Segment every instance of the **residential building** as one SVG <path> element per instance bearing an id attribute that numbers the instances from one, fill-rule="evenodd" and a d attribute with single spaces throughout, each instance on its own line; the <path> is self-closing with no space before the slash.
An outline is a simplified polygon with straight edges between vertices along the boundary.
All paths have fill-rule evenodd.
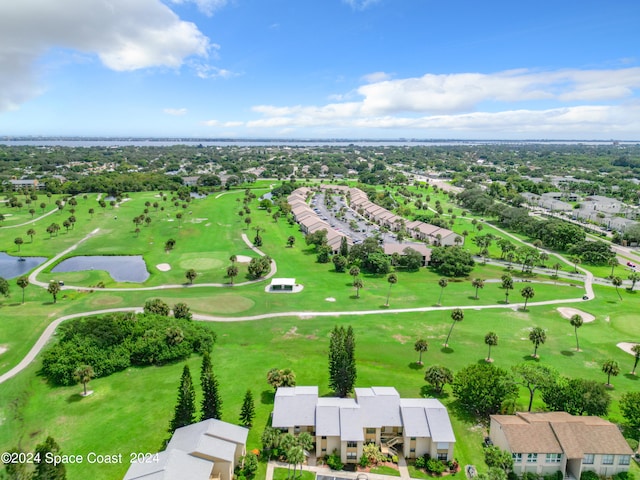
<path id="1" fill-rule="evenodd" d="M 547 412 L 543 413 L 517 413 L 513 415 L 491 415 L 490 438 L 496 446 L 511 453 L 514 460 L 514 473 L 520 475 L 526 472 L 531 472 L 543 475 L 559 472 L 579 480 L 582 471 L 591 470 L 599 475 L 609 477 L 619 472 L 628 471 L 632 453 L 631 449 L 615 424 L 595 416 L 574 416 L 564 412 Z"/>
<path id="2" fill-rule="evenodd" d="M 408 458 L 416 458 L 426 454 L 442 460 L 452 460 L 455 440 L 447 410 L 438 399 L 412 398 L 402 398 L 394 387 L 355 388 L 355 398 L 319 397 L 317 386 L 279 387 L 275 397 L 272 426 L 293 434 L 309 432 L 315 440 L 315 454 L 319 457 L 330 455 L 334 450 L 338 452 L 343 463 L 355 463 L 359 461 L 365 444 L 373 443 L 381 447 L 382 452 L 401 454 Z"/>
<path id="3" fill-rule="evenodd" d="M 214 419 L 204 421 L 176 429 L 165 450 L 158 453 L 154 461 L 145 463 L 132 463 L 123 480 L 153 479 L 158 480 L 233 480 L 234 469 L 246 452 L 246 441 L 249 429 Z"/>

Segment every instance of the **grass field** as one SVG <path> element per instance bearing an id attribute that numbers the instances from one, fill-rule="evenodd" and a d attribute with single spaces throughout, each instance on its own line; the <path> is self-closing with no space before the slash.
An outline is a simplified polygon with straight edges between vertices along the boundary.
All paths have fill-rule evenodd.
<path id="1" fill-rule="evenodd" d="M 358 378 L 356 386 L 391 385 L 406 397 L 431 395 L 423 379 L 425 367 L 442 363 L 455 371 L 487 357 L 483 337 L 489 330 L 499 334 L 499 345 L 491 350 L 496 366 L 506 368 L 529 359 L 533 348 L 526 335 L 533 325 L 546 328 L 548 340 L 539 350 L 541 363 L 552 366 L 567 376 L 606 381 L 600 364 L 611 357 L 621 364 L 621 374 L 613 380 L 611 420 L 621 420 L 616 400 L 625 392 L 639 389 L 637 377 L 626 374 L 633 366 L 633 357 L 615 346 L 620 341 L 640 341 L 637 323 L 638 296 L 621 288 L 622 302 L 613 288 L 596 286 L 596 300 L 574 304 L 597 318 L 578 330 L 582 351 L 576 354 L 573 328 L 556 311 L 558 305 L 532 306 L 525 313 L 513 307 L 478 311 L 472 307 L 502 303 L 505 295 L 496 280 L 505 272 L 501 267 L 478 265 L 467 280 L 451 281 L 442 296 L 442 306 L 467 305 L 464 320 L 455 326 L 448 349 L 441 348 L 451 323 L 449 310 L 390 314 L 383 306 L 390 288 L 385 276 L 364 276 L 364 288 L 357 300 L 348 274 L 334 272 L 332 264 L 319 264 L 296 227 L 281 219 L 278 223 L 252 203 L 250 229 L 237 213 L 242 190 L 190 202 L 187 209 L 168 207 L 162 212 L 151 212 L 152 221 L 136 236 L 132 219 L 144 209 L 146 201 L 157 201 L 156 192 L 134 194 L 117 208 L 98 208 L 95 194 L 78 201 L 75 228 L 50 237 L 44 231 L 53 220 L 61 224 L 69 213 L 57 212 L 36 223 L 37 236 L 22 246 L 23 254 L 54 256 L 98 227 L 100 231 L 72 254 L 138 254 L 144 257 L 151 275 L 143 287 L 185 283 L 184 271 L 194 267 L 198 273 L 194 287 L 144 291 L 102 291 L 89 287 L 102 280 L 106 287 L 133 287 L 139 284 L 117 284 L 104 272 L 80 272 L 64 275 L 65 283 L 83 286 L 85 291 L 64 290 L 55 305 L 44 289 L 29 285 L 22 305 L 22 291 L 11 281 L 11 295 L 0 304 L 0 347 L 8 349 L 0 355 L 0 373 L 6 372 L 25 355 L 49 322 L 62 315 L 108 308 L 141 306 L 148 298 L 161 298 L 171 305 L 184 300 L 197 314 L 239 316 L 278 312 L 303 312 L 294 316 L 256 321 L 205 323 L 219 335 L 212 355 L 224 402 L 223 420 L 237 422 L 244 391 L 251 387 L 256 401 L 256 416 L 247 448 L 260 448 L 259 438 L 272 410 L 273 390 L 266 384 L 266 372 L 273 367 L 294 369 L 299 385 L 319 385 L 321 394 L 329 394 L 327 367 L 328 336 L 334 325 L 353 325 L 356 334 Z M 51 434 L 66 453 L 86 454 L 91 451 L 107 454 L 160 451 L 173 410 L 183 363 L 147 368 L 133 368 L 89 383 L 95 393 L 86 399 L 79 396 L 80 387 L 50 387 L 38 374 L 38 361 L 0 387 L 0 449 L 19 445 L 28 450 Z M 253 238 L 256 224 L 264 229 L 262 250 L 276 259 L 279 277 L 295 277 L 305 288 L 299 295 L 265 295 L 265 282 L 239 287 L 201 287 L 202 283 L 227 283 L 226 272 L 231 254 L 256 256 L 241 239 L 241 232 Z M 441 293 L 437 275 L 424 268 L 417 273 L 399 272 L 390 294 L 390 308 L 435 306 Z M 483 465 L 481 441 L 486 428 L 459 410 L 448 388 L 440 398 L 449 408 L 457 440 L 455 455 L 462 464 Z M 541 276 L 532 279 L 537 301 L 579 298 L 584 290 Z M 70 480 L 92 477 L 96 479 L 122 478 L 128 465 L 98 465 L 67 466 Z M 339 311 L 375 310 L 375 315 L 320 317 L 302 313 Z M 423 357 L 426 366 L 418 368 L 413 343 L 423 337 L 431 345 Z M 0 227 L 0 243 L 11 253 L 16 232 Z M 477 277 L 488 280 L 477 301 L 470 280 Z M 198 378 L 200 358 L 195 356 L 188 360 L 194 378 Z M 168 253 L 163 250 L 167 238 L 175 238 L 177 247 Z M 518 282 L 509 301 L 522 304 Z M 60 275 L 44 271 L 39 280 L 59 279 Z M 523 388 L 517 407 L 525 409 L 527 397 Z M 297 238 L 294 248 L 285 247 L 289 234 Z M 167 262 L 173 269 L 164 273 L 155 266 Z M 179 223 L 174 214 L 185 209 L 187 213 Z M 245 281 L 246 266 L 235 280 Z M 454 228 L 467 229 L 461 218 Z M 534 408 L 542 408 L 540 397 L 536 397 Z M 91 204 L 96 209 L 92 217 L 88 212 Z"/>

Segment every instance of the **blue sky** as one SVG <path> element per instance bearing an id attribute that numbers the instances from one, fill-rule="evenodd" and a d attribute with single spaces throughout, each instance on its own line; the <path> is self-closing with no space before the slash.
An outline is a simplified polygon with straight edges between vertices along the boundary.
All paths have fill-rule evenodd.
<path id="1" fill-rule="evenodd" d="M 640 140 L 640 3 L 636 0 L 471 1 L 467 0 L 116 0 L 23 0 L 0 2 L 0 135 L 65 135 L 272 138 L 407 138 Z"/>

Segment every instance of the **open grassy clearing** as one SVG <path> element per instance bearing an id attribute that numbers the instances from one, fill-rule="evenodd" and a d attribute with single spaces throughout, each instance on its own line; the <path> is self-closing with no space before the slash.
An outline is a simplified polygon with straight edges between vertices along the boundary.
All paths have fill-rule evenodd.
<path id="1" fill-rule="evenodd" d="M 449 350 L 441 347 L 450 325 L 448 312 L 389 314 L 351 318 L 295 318 L 207 325 L 218 333 L 218 342 L 213 351 L 215 370 L 219 378 L 224 403 L 222 419 L 236 423 L 245 389 L 252 388 L 256 401 L 256 419 L 249 438 L 249 448 L 259 448 L 259 438 L 272 406 L 273 392 L 264 379 L 270 367 L 294 368 L 299 385 L 319 385 L 323 395 L 328 393 L 327 357 L 329 332 L 335 324 L 353 325 L 357 340 L 358 386 L 393 385 L 405 396 L 431 395 L 423 380 L 424 369 L 433 364 L 446 364 L 455 371 L 473 362 L 483 362 L 487 353 L 482 337 L 490 330 L 497 332 L 501 342 L 491 351 L 496 365 L 504 368 L 531 359 L 532 345 L 527 339 L 528 329 L 535 325 L 547 329 L 548 340 L 539 350 L 541 363 L 554 366 L 563 374 L 605 381 L 600 365 L 607 358 L 617 359 L 624 373 L 631 368 L 634 358 L 614 346 L 620 340 L 634 340 L 629 332 L 634 323 L 634 306 L 617 303 L 608 289 L 598 289 L 602 299 L 582 305 L 597 318 L 579 330 L 582 351 L 576 354 L 573 328 L 557 312 L 555 307 L 534 307 L 528 311 L 466 312 L 464 321 L 454 327 Z M 46 433 L 53 435 L 67 452 L 103 451 L 117 453 L 160 449 L 173 411 L 182 363 L 161 367 L 135 368 L 89 383 L 95 394 L 87 399 L 78 397 L 81 387 L 51 388 L 36 375 L 37 365 L 31 366 L 28 371 L 4 384 L 0 395 L 3 423 L 0 433 L 0 447 L 9 448 L 21 437 L 24 446 L 34 444 Z M 482 465 L 481 440 L 485 428 L 457 409 L 448 388 L 440 399 L 449 407 L 458 442 L 455 456 L 463 463 Z M 117 478 L 127 467 L 83 467 L 69 467 L 70 478 Z M 613 396 L 618 399 L 623 392 L 637 389 L 637 378 L 622 374 L 614 380 Z M 417 367 L 413 343 L 420 337 L 427 339 L 431 347 L 424 356 L 425 367 Z M 194 356 L 188 362 L 196 379 L 199 371 L 200 357 Z M 525 409 L 527 398 L 523 389 L 517 407 Z M 619 412 L 614 402 L 610 418 L 620 420 Z M 617 305 L 615 317 L 611 315 L 612 302 Z M 534 408 L 543 406 L 537 395 Z"/>
<path id="2" fill-rule="evenodd" d="M 22 293 L 13 280 L 11 297 L 4 300 L 1 307 L 0 345 L 9 347 L 0 357 L 0 374 L 16 364 L 31 347 L 49 321 L 65 314 L 116 307 L 141 306 L 147 298 L 161 298 L 171 305 L 183 300 L 197 313 L 234 316 L 293 311 L 380 310 L 380 315 L 320 318 L 310 316 L 208 325 L 218 333 L 218 343 L 214 349 L 215 368 L 222 387 L 224 419 L 236 423 L 245 389 L 253 388 L 257 414 L 247 447 L 259 447 L 259 438 L 272 406 L 273 395 L 264 378 L 269 367 L 294 368 L 300 385 L 320 385 L 321 393 L 328 394 L 326 360 L 329 330 L 337 323 L 354 325 L 357 340 L 358 386 L 394 385 L 403 396 L 431 395 L 423 381 L 424 369 L 433 363 L 445 364 L 455 371 L 487 356 L 483 338 L 490 329 L 499 335 L 499 345 L 491 351 L 497 366 L 506 367 L 529 359 L 532 347 L 526 336 L 533 325 L 547 329 L 548 342 L 540 348 L 541 363 L 552 365 L 564 374 L 604 381 L 600 363 L 610 358 L 618 360 L 623 373 L 614 380 L 613 397 L 638 388 L 636 378 L 625 374 L 633 365 L 633 357 L 614 346 L 621 341 L 637 341 L 637 296 L 621 288 L 622 303 L 613 288 L 596 287 L 597 300 L 571 305 L 596 315 L 596 320 L 579 329 L 581 352 L 576 353 L 572 326 L 556 312 L 556 306 L 530 307 L 528 312 L 506 310 L 465 310 L 465 320 L 454 328 L 449 349 L 440 347 L 450 326 L 450 311 L 390 314 L 383 308 L 389 288 L 385 276 L 363 276 L 365 286 L 357 300 L 348 273 L 334 273 L 332 264 L 319 264 L 297 228 L 281 220 L 276 224 L 268 214 L 251 205 L 252 224 L 249 231 L 237 211 L 242 191 L 190 202 L 191 219 L 208 218 L 204 221 L 169 222 L 170 217 L 158 216 L 136 236 L 132 219 L 156 193 L 134 194 L 117 209 L 96 207 L 95 217 L 80 213 L 84 200 L 78 199 L 76 228 L 49 239 L 35 236 L 31 254 L 54 255 L 98 227 L 100 234 L 80 246 L 73 254 L 143 254 L 152 276 L 143 286 L 185 282 L 184 270 L 195 267 L 199 275 L 194 283 L 228 282 L 224 275 L 230 254 L 254 255 L 239 238 L 242 232 L 253 238 L 255 224 L 264 228 L 262 250 L 277 259 L 278 276 L 294 277 L 306 287 L 300 294 L 264 294 L 265 281 L 251 286 L 219 288 L 190 287 L 153 291 L 63 291 L 56 305 L 44 289 L 28 286 L 25 305 L 21 305 Z M 80 387 L 51 388 L 37 376 L 37 363 L 0 388 L 0 447 L 11 448 L 19 439 L 24 447 L 32 447 L 48 434 L 54 435 L 66 453 L 157 451 L 167 436 L 166 429 L 173 410 L 182 364 L 129 370 L 89 384 L 96 394 L 83 400 L 79 396 Z M 391 309 L 435 305 L 440 297 L 439 276 L 425 269 L 415 273 L 398 272 L 398 283 L 391 288 Z M 475 300 L 471 278 L 498 279 L 506 271 L 498 266 L 477 265 L 469 279 L 450 283 L 443 293 L 442 305 L 485 305 L 504 302 L 504 293 L 497 283 L 486 283 Z M 482 427 L 456 409 L 451 396 L 446 393 L 441 399 L 449 406 L 458 441 L 455 454 L 461 462 L 482 465 Z M 527 284 L 535 287 L 535 301 L 581 297 L 583 289 L 569 286 L 569 280 L 553 281 L 542 276 L 532 279 L 550 283 L 516 284 L 510 295 L 511 303 L 523 303 L 518 290 Z M 70 478 L 121 478 L 127 466 L 99 467 L 69 467 Z M 120 286 L 103 272 L 64 273 L 66 283 L 88 286 L 104 280 L 106 286 Z M 417 368 L 413 343 L 422 336 L 431 345 L 424 357 L 425 367 Z M 0 229 L 0 242 L 12 244 L 15 234 L 9 229 Z M 169 235 L 176 239 L 176 248 L 167 254 L 162 247 Z M 194 378 L 198 377 L 200 358 L 189 359 Z M 158 263 L 169 263 L 173 269 L 166 273 L 154 268 Z M 620 420 L 617 402 L 613 402 L 611 419 Z M 294 248 L 285 247 L 289 234 L 297 238 Z M 48 217 L 35 229 L 42 230 L 53 221 Z M 44 273 L 38 279 L 59 278 L 60 274 Z M 526 408 L 524 390 L 518 405 Z M 537 396 L 534 409 L 543 406 Z"/>

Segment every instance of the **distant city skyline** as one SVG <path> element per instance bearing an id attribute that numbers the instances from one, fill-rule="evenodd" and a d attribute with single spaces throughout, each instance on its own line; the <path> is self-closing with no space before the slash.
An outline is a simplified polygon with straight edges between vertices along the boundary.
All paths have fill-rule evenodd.
<path id="1" fill-rule="evenodd" d="M 457 139 L 640 140 L 640 60 L 638 56 L 640 4 L 637 0 L 539 2 L 398 0 L 66 0 L 63 4 L 49 0 L 26 0 L 0 3 L 0 136 L 55 136 L 297 139 Z"/>

